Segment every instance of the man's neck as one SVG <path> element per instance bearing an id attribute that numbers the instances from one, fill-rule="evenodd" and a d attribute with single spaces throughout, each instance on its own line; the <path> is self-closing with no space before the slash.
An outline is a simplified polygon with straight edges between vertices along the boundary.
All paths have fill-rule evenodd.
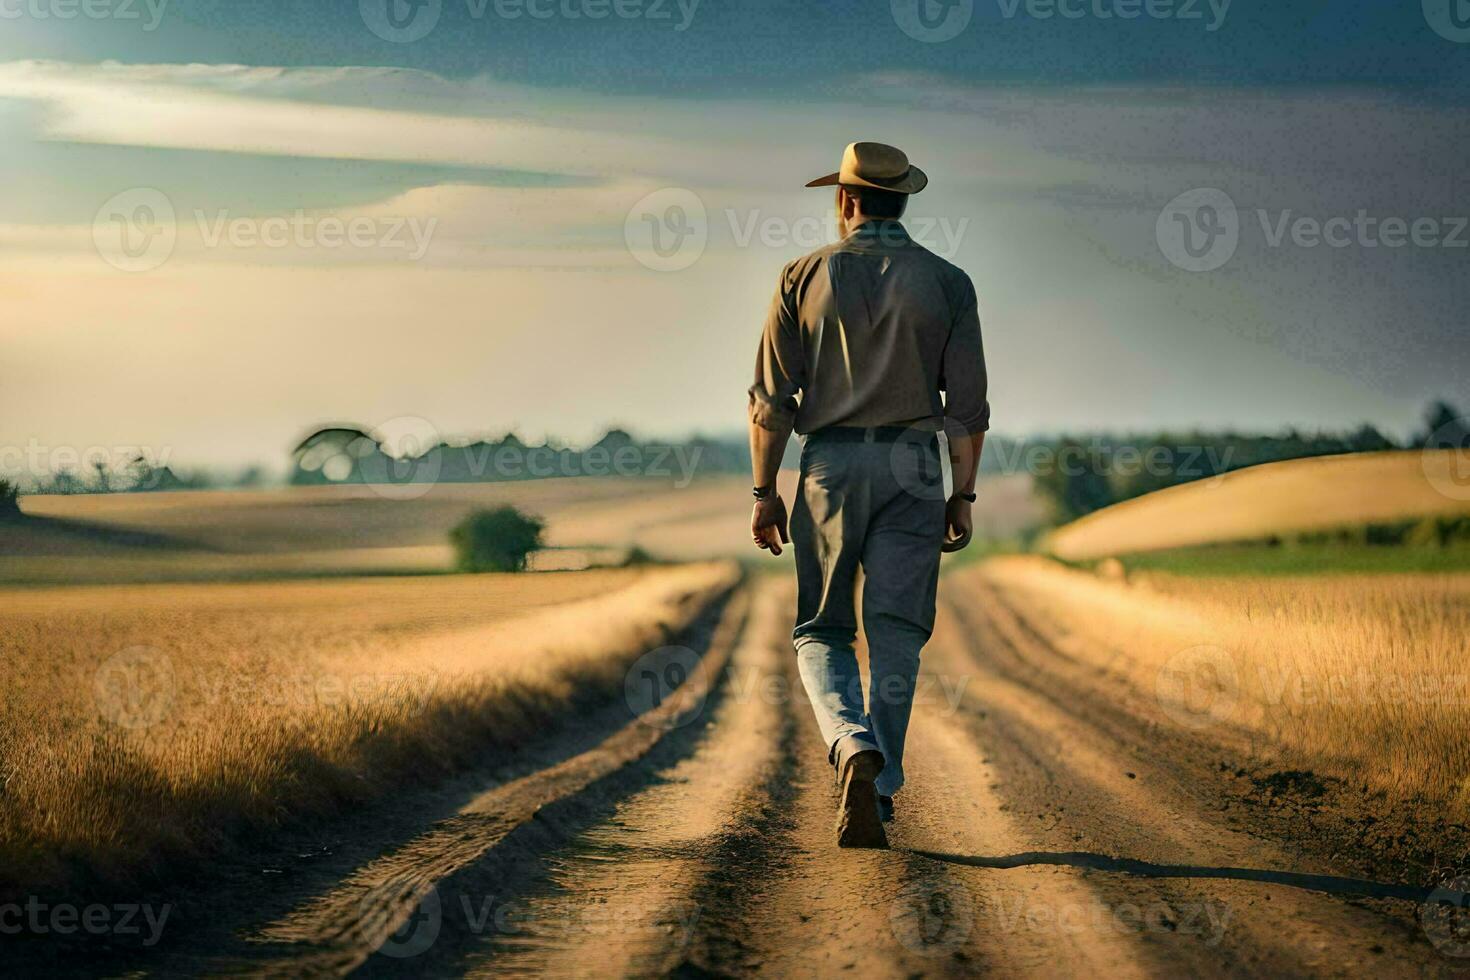
<path id="1" fill-rule="evenodd" d="M 871 217 L 859 214 L 855 216 L 847 222 L 846 237 L 852 236 L 865 228 L 870 232 L 876 232 L 881 229 L 895 228 L 902 231 L 901 219 L 895 218 L 889 218 Z"/>

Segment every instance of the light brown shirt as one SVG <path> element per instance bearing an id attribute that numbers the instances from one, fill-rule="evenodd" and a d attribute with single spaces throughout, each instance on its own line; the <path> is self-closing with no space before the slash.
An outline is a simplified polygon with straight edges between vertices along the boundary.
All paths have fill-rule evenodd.
<path id="1" fill-rule="evenodd" d="M 989 429 L 987 378 L 975 290 L 966 273 L 912 240 L 897 220 L 868 221 L 842 240 L 793 261 L 784 268 L 767 319 L 756 361 L 755 382 L 749 390 L 751 420 L 765 428 L 806 434 L 829 426 L 871 426 L 905 424 L 945 416 L 952 432 L 956 425 L 971 433 Z"/>

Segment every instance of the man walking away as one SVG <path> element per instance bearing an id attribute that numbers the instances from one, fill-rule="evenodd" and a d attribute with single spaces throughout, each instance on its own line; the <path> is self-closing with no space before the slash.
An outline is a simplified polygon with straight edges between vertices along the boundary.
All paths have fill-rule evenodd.
<path id="1" fill-rule="evenodd" d="M 755 545 L 779 555 L 788 540 L 795 549 L 798 597 L 794 643 L 801 675 L 842 789 L 837 829 L 839 847 L 887 847 L 883 823 L 893 818 L 893 796 L 903 784 L 902 758 L 922 648 L 933 631 L 940 551 L 957 551 L 970 543 L 976 471 L 989 421 L 986 372 L 975 291 L 967 274 L 910 239 L 900 220 L 909 196 L 924 189 L 928 177 L 895 147 L 869 141 L 847 145 L 839 172 L 809 182 L 809 187 L 834 185 L 843 239 L 792 262 L 783 269 L 761 339 L 748 403 L 756 501 L 751 527 Z M 803 437 L 800 481 L 791 519 L 775 486 L 780 459 L 792 430 Z M 855 652 L 857 575 L 863 573 L 862 619 L 869 653 L 868 695 L 866 709 Z"/>

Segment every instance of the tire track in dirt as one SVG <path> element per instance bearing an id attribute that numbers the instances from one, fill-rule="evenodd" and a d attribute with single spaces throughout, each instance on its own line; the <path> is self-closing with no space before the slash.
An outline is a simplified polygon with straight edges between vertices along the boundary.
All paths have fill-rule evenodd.
<path id="1" fill-rule="evenodd" d="M 1216 909 L 1229 922 L 1208 956 L 1196 964 L 1208 973 L 1340 974 L 1371 969 L 1422 976 L 1450 971 L 1412 924 L 1413 890 L 1333 876 L 1331 868 L 1261 834 L 1225 826 L 1206 786 L 1189 785 L 1188 773 L 1212 765 L 1211 747 L 1169 739 L 1166 745 L 1150 722 L 1125 713 L 1105 690 L 1089 689 L 1067 667 L 1077 661 L 1047 645 L 1040 630 L 1027 627 L 1015 609 L 973 590 L 960 601 L 946 594 L 946 613 L 960 632 L 965 661 L 978 674 L 961 715 L 995 756 L 1008 798 L 1036 817 L 1048 860 L 1069 860 L 1095 867 L 1132 867 L 1143 875 L 1118 884 L 1138 897 L 1179 911 Z M 1396 889 L 1412 900 L 1353 897 L 1353 892 L 1392 893 Z M 1105 859 L 1119 855 L 1144 861 L 1109 864 Z M 1258 870 L 1258 881 L 1236 880 Z M 1307 889 L 1339 890 L 1337 895 Z"/>
<path id="2" fill-rule="evenodd" d="M 353 971 L 429 974 L 504 918 L 502 909 L 518 884 L 537 873 L 542 857 L 603 816 L 621 796 L 639 789 L 653 770 L 691 751 L 703 726 L 693 723 L 722 696 L 719 681 L 746 625 L 749 591 L 742 588 L 727 603 L 709 647 L 686 680 L 663 701 L 597 745 L 565 761 L 482 793 L 457 812 L 393 851 L 371 861 L 317 897 L 260 929 L 253 938 L 264 952 L 252 962 L 221 966 L 231 972 L 277 976 L 335 976 Z"/>
<path id="3" fill-rule="evenodd" d="M 732 659 L 724 697 L 695 753 L 660 772 L 654 784 L 620 802 L 614 815 L 587 830 L 550 857 L 544 882 L 519 898 L 513 927 L 493 939 L 490 950 L 467 958 L 465 975 L 558 977 L 667 975 L 695 959 L 727 969 L 745 969 L 738 934 L 727 931 L 729 898 L 752 846 L 759 848 L 775 809 L 781 775 L 788 768 L 791 733 L 787 714 L 763 682 L 774 674 L 782 629 L 783 596 L 768 586 L 757 588 L 750 623 Z"/>

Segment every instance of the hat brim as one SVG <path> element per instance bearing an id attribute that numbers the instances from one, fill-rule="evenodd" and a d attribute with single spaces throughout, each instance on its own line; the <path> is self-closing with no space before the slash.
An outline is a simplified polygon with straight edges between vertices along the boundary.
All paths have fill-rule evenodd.
<path id="1" fill-rule="evenodd" d="M 866 187 L 906 194 L 913 194 L 922 191 L 928 183 L 927 175 L 919 167 L 911 165 L 908 172 L 901 177 L 892 180 L 878 181 L 852 176 L 844 179 L 840 171 L 817 178 L 804 185 L 809 188 L 841 185 Z"/>

